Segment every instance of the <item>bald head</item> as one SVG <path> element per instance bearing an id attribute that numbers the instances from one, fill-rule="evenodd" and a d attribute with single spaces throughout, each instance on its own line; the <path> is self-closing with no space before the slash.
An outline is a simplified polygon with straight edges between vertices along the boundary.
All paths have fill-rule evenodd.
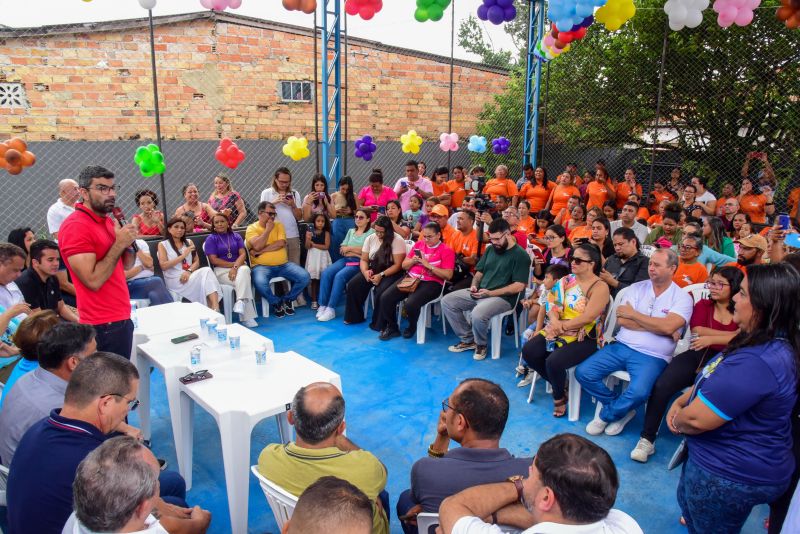
<path id="1" fill-rule="evenodd" d="M 291 410 L 296 433 L 300 439 L 309 444 L 317 444 L 334 435 L 344 419 L 345 405 L 341 392 L 333 384 L 318 382 L 301 388 L 296 394 L 293 400 Z"/>
<path id="2" fill-rule="evenodd" d="M 59 197 L 64 204 L 72 206 L 79 198 L 80 194 L 78 184 L 75 180 L 69 179 L 64 179 L 59 182 Z"/>

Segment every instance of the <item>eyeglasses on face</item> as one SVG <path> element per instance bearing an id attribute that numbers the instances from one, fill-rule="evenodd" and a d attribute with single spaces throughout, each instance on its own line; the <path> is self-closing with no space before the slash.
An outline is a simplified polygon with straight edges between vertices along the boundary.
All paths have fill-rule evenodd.
<path id="1" fill-rule="evenodd" d="M 114 393 L 111 393 L 100 396 L 103 397 L 114 396 L 119 397 L 126 401 L 127 405 L 129 411 L 135 411 L 138 406 L 139 406 L 140 402 L 139 400 L 135 398 L 132 400 L 128 400 L 126 396 L 122 394 Z"/>
<path id="2" fill-rule="evenodd" d="M 509 232 L 504 232 L 499 236 L 495 237 L 489 236 L 489 241 L 495 243 L 501 243 L 508 233 Z"/>
<path id="3" fill-rule="evenodd" d="M 442 411 L 447 413 L 448 409 L 450 409 L 460 414 L 459 410 L 449 404 L 449 400 L 450 399 L 446 398 L 441 402 Z"/>
<path id="4" fill-rule="evenodd" d="M 707 281 L 704 285 L 705 288 L 710 289 L 720 289 L 726 286 L 730 286 L 730 284 L 716 281 Z"/>
<path id="5" fill-rule="evenodd" d="M 570 262 L 578 264 L 591 263 L 592 263 L 592 260 L 589 260 L 576 257 L 572 256 L 574 257 L 570 258 Z"/>
<path id="6" fill-rule="evenodd" d="M 363 215 L 358 215 L 353 218 L 357 220 L 362 220 L 367 219 L 367 217 Z"/>
<path id="7" fill-rule="evenodd" d="M 120 190 L 120 186 L 116 185 L 111 186 L 101 185 L 96 185 L 89 188 L 89 189 L 93 189 L 104 195 L 106 195 L 112 192 L 118 193 Z"/>
<path id="8" fill-rule="evenodd" d="M 691 245 L 681 244 L 677 247 L 681 250 L 686 250 L 699 249 L 699 247 L 693 246 Z"/>
<path id="9" fill-rule="evenodd" d="M 264 214 L 271 217 L 275 217 L 277 214 L 277 212 L 271 211 L 262 211 L 258 213 L 260 214 Z"/>

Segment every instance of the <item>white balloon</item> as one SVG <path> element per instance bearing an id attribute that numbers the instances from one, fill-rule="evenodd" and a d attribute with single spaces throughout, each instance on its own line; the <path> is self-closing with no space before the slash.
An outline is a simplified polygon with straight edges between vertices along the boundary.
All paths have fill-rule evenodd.
<path id="1" fill-rule="evenodd" d="M 151 10 L 156 6 L 157 0 L 138 0 L 141 7 L 148 10 Z"/>
<path id="2" fill-rule="evenodd" d="M 687 16 L 685 23 L 687 27 L 692 28 L 696 28 L 702 23 L 703 17 L 701 12 L 697 10 L 689 10 Z"/>

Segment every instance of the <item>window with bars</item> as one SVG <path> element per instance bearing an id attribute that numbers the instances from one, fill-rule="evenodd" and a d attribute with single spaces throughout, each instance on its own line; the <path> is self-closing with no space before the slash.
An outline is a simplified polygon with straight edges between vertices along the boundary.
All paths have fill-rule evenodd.
<path id="1" fill-rule="evenodd" d="M 22 83 L 0 83 L 0 108 L 13 109 L 27 109 L 30 107 L 24 87 Z"/>
<path id="2" fill-rule="evenodd" d="M 312 102 L 312 93 L 311 82 L 307 81 L 280 81 L 280 92 L 281 100 L 285 102 Z"/>

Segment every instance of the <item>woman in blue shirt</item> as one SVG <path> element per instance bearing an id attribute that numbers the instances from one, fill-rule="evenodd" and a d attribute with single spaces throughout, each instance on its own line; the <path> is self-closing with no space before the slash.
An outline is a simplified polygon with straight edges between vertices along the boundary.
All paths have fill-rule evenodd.
<path id="1" fill-rule="evenodd" d="M 687 435 L 688 455 L 678 487 L 677 498 L 690 533 L 739 533 L 754 505 L 772 502 L 783 494 L 789 486 L 795 463 L 792 451 L 791 417 L 797 398 L 800 339 L 800 274 L 789 264 L 750 265 L 739 292 L 734 298 L 735 305 L 733 319 L 740 326 L 740 332 L 723 352 L 712 358 L 697 378 L 693 389 L 676 400 L 666 419 L 672 433 Z"/>

